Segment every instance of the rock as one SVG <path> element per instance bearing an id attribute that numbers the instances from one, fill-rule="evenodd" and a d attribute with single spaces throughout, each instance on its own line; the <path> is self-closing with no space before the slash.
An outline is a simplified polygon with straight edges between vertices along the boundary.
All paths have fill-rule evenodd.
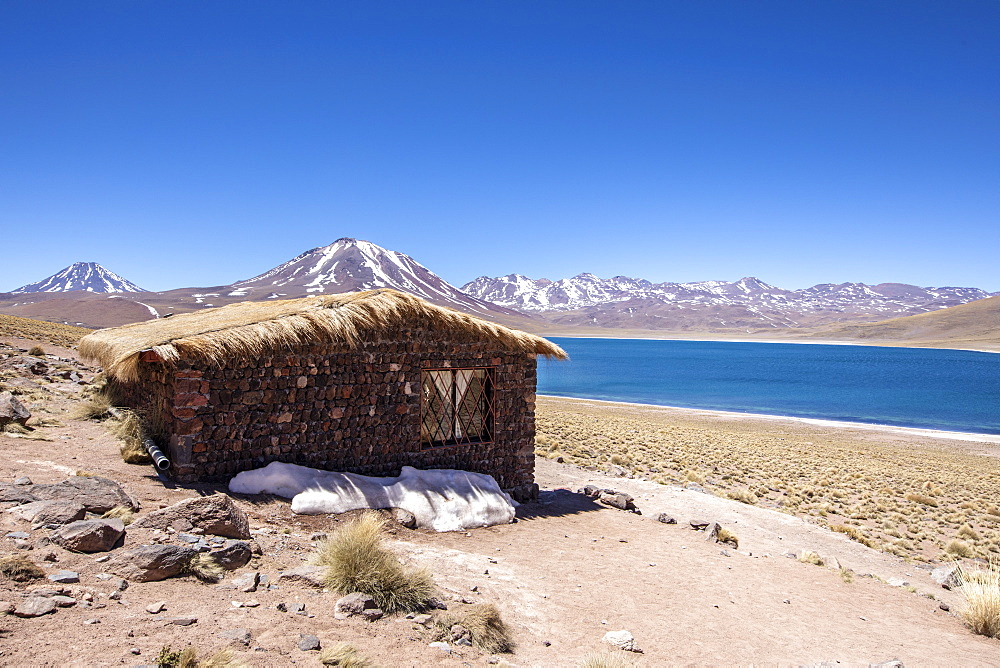
<path id="1" fill-rule="evenodd" d="M 905 587 L 910 585 L 909 581 L 902 578 L 896 577 L 892 577 L 887 580 L 887 582 L 890 586 L 899 587 Z"/>
<path id="2" fill-rule="evenodd" d="M 661 513 L 656 516 L 656 521 L 666 524 L 677 524 L 676 519 L 666 513 Z"/>
<path id="3" fill-rule="evenodd" d="M 440 650 L 448 654 L 450 654 L 452 650 L 448 643 L 440 641 L 436 641 L 428 644 L 428 647 L 435 648 Z"/>
<path id="4" fill-rule="evenodd" d="M 310 634 L 300 634 L 300 638 L 297 644 L 298 649 L 302 651 L 315 651 L 319 650 L 321 646 L 319 638 L 317 636 Z"/>
<path id="5" fill-rule="evenodd" d="M 112 550 L 125 533 L 125 526 L 122 520 L 118 519 L 76 520 L 59 528 L 50 535 L 52 542 L 70 551 L 91 553 L 98 552 L 104 552 Z"/>
<path id="6" fill-rule="evenodd" d="M 304 565 L 299 567 L 280 572 L 278 577 L 278 581 L 295 582 L 318 588 L 324 588 L 326 585 L 322 577 L 323 569 L 316 566 Z"/>
<path id="7" fill-rule="evenodd" d="M 243 541 L 228 539 L 222 548 L 211 552 L 211 555 L 220 566 L 227 570 L 234 570 L 245 566 L 250 560 L 252 556 L 252 551 L 249 543 Z"/>
<path id="8" fill-rule="evenodd" d="M 629 631 L 625 630 L 615 631 L 606 633 L 603 637 L 603 642 L 621 650 L 641 653 L 642 651 L 636 644 L 634 637 Z"/>
<path id="9" fill-rule="evenodd" d="M 392 508 L 391 512 L 395 521 L 404 528 L 413 529 L 417 528 L 417 522 L 413 513 L 407 510 L 400 508 Z"/>
<path id="10" fill-rule="evenodd" d="M 578 491 L 578 493 L 581 493 L 588 497 L 593 498 L 597 498 L 601 495 L 602 491 L 600 488 L 594 485 L 586 485 Z"/>
<path id="11" fill-rule="evenodd" d="M 126 493 L 115 481 L 97 476 L 73 476 L 59 483 L 42 485 L 36 484 L 29 489 L 31 493 L 37 500 L 53 500 L 60 499 L 74 501 L 84 506 L 89 513 L 102 514 L 118 506 L 124 506 L 134 511 L 139 509 L 139 504 Z"/>
<path id="12" fill-rule="evenodd" d="M 632 510 L 636 508 L 633 502 L 633 497 L 624 493 L 617 493 L 611 494 L 603 493 L 598 499 L 600 503 L 622 510 Z"/>
<path id="13" fill-rule="evenodd" d="M 56 611 L 56 602 L 51 598 L 39 596 L 30 596 L 15 607 L 13 614 L 18 617 L 29 618 L 38 617 Z"/>
<path id="14" fill-rule="evenodd" d="M 695 530 L 705 530 L 709 526 L 710 522 L 708 521 L 698 519 L 694 519 L 689 521 L 690 527 Z"/>
<path id="15" fill-rule="evenodd" d="M 449 628 L 451 641 L 459 645 L 461 640 L 466 639 L 471 639 L 471 631 L 460 624 L 454 624 Z"/>
<path id="16" fill-rule="evenodd" d="M 705 540 L 709 542 L 718 542 L 718 536 L 720 531 L 722 527 L 716 522 L 712 522 L 704 529 L 705 533 Z"/>
<path id="17" fill-rule="evenodd" d="M 245 593 L 251 593 L 256 591 L 260 582 L 260 576 L 259 572 L 253 572 L 240 575 L 225 583 L 217 586 L 219 589 L 232 590 L 236 590 Z"/>
<path id="18" fill-rule="evenodd" d="M 236 539 L 247 539 L 251 538 L 248 518 L 245 512 L 238 508 L 228 496 L 220 494 L 187 499 L 166 508 L 152 512 L 136 520 L 132 525 L 136 528 L 165 529 L 172 528 L 177 531 L 189 531 L 194 528 L 201 528 L 205 533 Z"/>
<path id="19" fill-rule="evenodd" d="M 120 578 L 112 578 L 107 581 L 115 588 L 115 590 L 120 592 L 128 589 L 129 585 L 128 581 L 124 579 Z"/>
<path id="20" fill-rule="evenodd" d="M 334 607 L 334 615 L 335 619 L 343 620 L 356 615 L 364 615 L 367 610 L 378 610 L 380 618 L 382 612 L 374 601 L 372 597 L 358 592 L 354 592 L 343 597 L 337 600 Z"/>
<path id="21" fill-rule="evenodd" d="M 429 624 L 433 619 L 431 615 L 425 613 L 423 614 L 418 614 L 413 616 L 412 621 L 417 624 L 425 626 Z"/>
<path id="22" fill-rule="evenodd" d="M 63 525 L 86 518 L 86 508 L 81 504 L 71 500 L 49 500 L 47 501 L 38 501 L 13 508 L 9 512 L 14 516 L 32 523 L 33 528 L 49 525 Z"/>
<path id="23" fill-rule="evenodd" d="M 0 392 L 0 428 L 12 423 L 16 423 L 24 426 L 31 416 L 30 411 L 9 391 Z"/>
<path id="24" fill-rule="evenodd" d="M 25 486 L 32 485 L 32 480 L 27 476 L 21 476 L 14 480 L 14 485 L 19 486 Z"/>
<path id="25" fill-rule="evenodd" d="M 27 504 L 39 500 L 31 493 L 30 488 L 24 486 L 14 485 L 6 483 L 0 483 L 0 502 L 6 503 Z"/>
<path id="26" fill-rule="evenodd" d="M 30 537 L 30 533 L 17 531 L 19 532 L 8 532 L 5 537 L 17 540 L 18 539 L 26 539 Z"/>
<path id="27" fill-rule="evenodd" d="M 898 659 L 894 659 L 876 664 L 869 664 L 869 668 L 904 668 L 904 665 L 902 661 Z"/>
<path id="28" fill-rule="evenodd" d="M 166 607 L 166 601 L 159 601 L 154 603 L 153 603 L 146 606 L 146 611 L 151 614 L 158 614 L 163 611 Z"/>
<path id="29" fill-rule="evenodd" d="M 621 466 L 612 464 L 606 470 L 606 474 L 612 477 L 631 478 L 633 477 L 631 472 L 627 469 Z"/>
<path id="30" fill-rule="evenodd" d="M 100 624 L 101 620 L 96 618 L 92 618 L 90 619 L 84 620 L 83 624 L 87 625 L 91 625 Z"/>
<path id="31" fill-rule="evenodd" d="M 950 563 L 935 568 L 931 573 L 931 578 L 944 588 L 949 590 L 957 588 L 962 585 L 961 577 L 958 564 L 954 563 Z"/>
<path id="32" fill-rule="evenodd" d="M 948 612 L 950 611 L 950 607 L 947 603 L 943 602 L 940 602 L 938 607 L 943 611 Z"/>
<path id="33" fill-rule="evenodd" d="M 157 581 L 184 574 L 192 558 L 199 553 L 196 549 L 184 546 L 170 545 L 146 545 L 134 549 L 117 557 L 108 564 L 111 571 L 131 581 L 140 582 Z"/>
<path id="34" fill-rule="evenodd" d="M 64 608 L 71 607 L 77 604 L 76 599 L 70 596 L 61 595 L 57 595 L 52 597 L 53 602 L 58 606 L 56 607 Z"/>
<path id="35" fill-rule="evenodd" d="M 198 619 L 197 617 L 177 617 L 169 619 L 167 623 L 169 624 L 181 626 L 189 626 L 197 623 Z"/>
<path id="36" fill-rule="evenodd" d="M 246 647 L 250 645 L 252 638 L 251 632 L 246 628 L 235 628 L 221 631 L 217 636 L 221 638 Z"/>
<path id="37" fill-rule="evenodd" d="M 53 582 L 61 584 L 69 584 L 80 583 L 79 573 L 67 570 L 61 570 L 48 576 L 48 579 Z"/>

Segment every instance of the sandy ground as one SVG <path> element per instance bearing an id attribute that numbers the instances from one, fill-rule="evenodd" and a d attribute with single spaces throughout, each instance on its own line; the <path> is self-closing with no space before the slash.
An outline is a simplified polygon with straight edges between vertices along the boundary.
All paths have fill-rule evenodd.
<path id="1" fill-rule="evenodd" d="M 861 666 L 897 658 L 907 665 L 1000 665 L 1000 641 L 972 635 L 954 613 L 961 597 L 932 583 L 928 569 L 870 549 L 795 517 L 698 492 L 637 479 L 611 478 L 600 473 L 539 458 L 536 477 L 543 490 L 539 503 L 521 505 L 516 524 L 446 534 L 396 528 L 390 542 L 405 561 L 430 567 L 452 610 L 462 606 L 454 598 L 495 603 L 511 628 L 518 649 L 502 659 L 518 666 L 576 666 L 587 653 L 602 649 L 601 638 L 607 631 L 630 630 L 645 653 L 627 655 L 636 665 L 813 665 L 824 661 Z M 382 666 L 488 665 L 489 657 L 471 648 L 455 648 L 451 655 L 429 646 L 430 633 L 400 616 L 371 623 L 333 620 L 331 612 L 338 595 L 284 582 L 253 593 L 233 592 L 189 578 L 131 584 L 118 601 L 109 598 L 113 588 L 97 577 L 104 570 L 96 555 L 73 554 L 38 542 L 47 532 L 35 530 L 29 555 L 49 571 L 78 570 L 82 582 L 67 587 L 78 599 L 91 592 L 98 607 L 73 606 L 34 620 L 0 616 L 0 666 L 137 665 L 153 663 L 160 647 L 195 645 L 203 656 L 228 645 L 219 632 L 246 627 L 253 637 L 248 647 L 234 646 L 239 659 L 253 666 L 320 665 L 316 653 L 296 649 L 299 633 L 315 633 L 325 646 L 346 640 Z M 100 423 L 70 421 L 64 416 L 79 386 L 59 383 L 48 388 L 51 396 L 35 413 L 61 419 L 64 425 L 40 429 L 49 440 L 37 441 L 0 436 L 0 481 L 28 475 L 36 482 L 56 482 L 81 469 L 117 480 L 142 503 L 144 513 L 188 497 L 222 491 L 216 486 L 178 486 L 160 481 L 149 467 L 123 464 L 115 441 Z M 286 501 L 272 498 L 241 498 L 264 555 L 236 574 L 255 569 L 276 582 L 279 571 L 302 564 L 311 552 L 314 533 L 335 529 L 339 518 L 293 516 Z M 633 494 L 642 515 L 611 509 L 575 492 L 587 482 Z M 739 536 L 739 550 L 708 542 L 686 522 L 695 518 L 719 522 Z M 855 573 L 847 583 L 838 568 L 807 565 L 784 555 L 809 549 Z M 0 601 L 18 601 L 27 586 L 0 579 Z M 277 603 L 306 603 L 305 616 L 277 610 Z M 2 513 L 2 531 L 29 530 Z M 197 616 L 197 623 L 182 628 L 168 622 L 178 616 Z M 163 599 L 167 610 L 155 616 L 144 606 Z M 780 424 L 791 433 L 818 427 L 789 422 Z M 0 553 L 16 552 L 12 540 L 0 537 Z M 654 520 L 661 511 L 679 521 L 672 526 Z M 974 447 L 961 441 L 941 441 L 946 447 Z M 690 411 L 682 420 L 713 420 Z M 885 583 L 898 577 L 916 590 Z M 257 607 L 232 606 L 256 600 Z"/>

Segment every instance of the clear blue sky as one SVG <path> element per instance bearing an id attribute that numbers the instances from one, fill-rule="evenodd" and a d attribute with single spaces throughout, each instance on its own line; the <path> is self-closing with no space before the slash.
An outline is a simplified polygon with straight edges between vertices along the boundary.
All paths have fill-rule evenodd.
<path id="1" fill-rule="evenodd" d="M 582 272 L 643 277 L 654 281 L 733 280 L 750 274 L 790 290 L 822 282 L 896 282 L 1000 288 L 1000 2 L 993 0 L 620 1 L 470 0 L 452 1 L 78 1 L 0 0 L 0 291 L 40 279 L 75 261 L 97 261 L 149 290 L 224 284 L 257 274 L 304 251 L 350 235 L 407 253 L 453 283 L 513 272 L 556 279 Z"/>

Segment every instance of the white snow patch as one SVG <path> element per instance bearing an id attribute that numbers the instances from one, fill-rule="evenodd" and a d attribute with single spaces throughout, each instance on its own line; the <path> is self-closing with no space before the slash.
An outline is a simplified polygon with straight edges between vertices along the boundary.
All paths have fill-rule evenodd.
<path id="1" fill-rule="evenodd" d="M 268 493 L 292 499 L 291 510 L 298 514 L 312 514 L 341 513 L 356 509 L 402 508 L 414 514 L 419 527 L 442 532 L 512 523 L 517 503 L 501 490 L 492 476 L 464 471 L 442 469 L 420 470 L 404 465 L 399 477 L 382 478 L 319 470 L 292 464 L 273 462 L 262 468 L 239 473 L 229 483 L 230 492 L 252 494 Z"/>

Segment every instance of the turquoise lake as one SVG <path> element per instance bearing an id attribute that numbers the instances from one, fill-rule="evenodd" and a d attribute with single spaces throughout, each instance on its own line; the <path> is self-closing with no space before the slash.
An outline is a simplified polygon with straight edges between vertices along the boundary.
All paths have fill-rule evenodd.
<path id="1" fill-rule="evenodd" d="M 682 407 L 858 422 L 1000 435 L 1000 354 L 953 350 L 834 345 L 549 337 L 569 353 L 570 361 L 538 360 L 538 394 Z"/>

